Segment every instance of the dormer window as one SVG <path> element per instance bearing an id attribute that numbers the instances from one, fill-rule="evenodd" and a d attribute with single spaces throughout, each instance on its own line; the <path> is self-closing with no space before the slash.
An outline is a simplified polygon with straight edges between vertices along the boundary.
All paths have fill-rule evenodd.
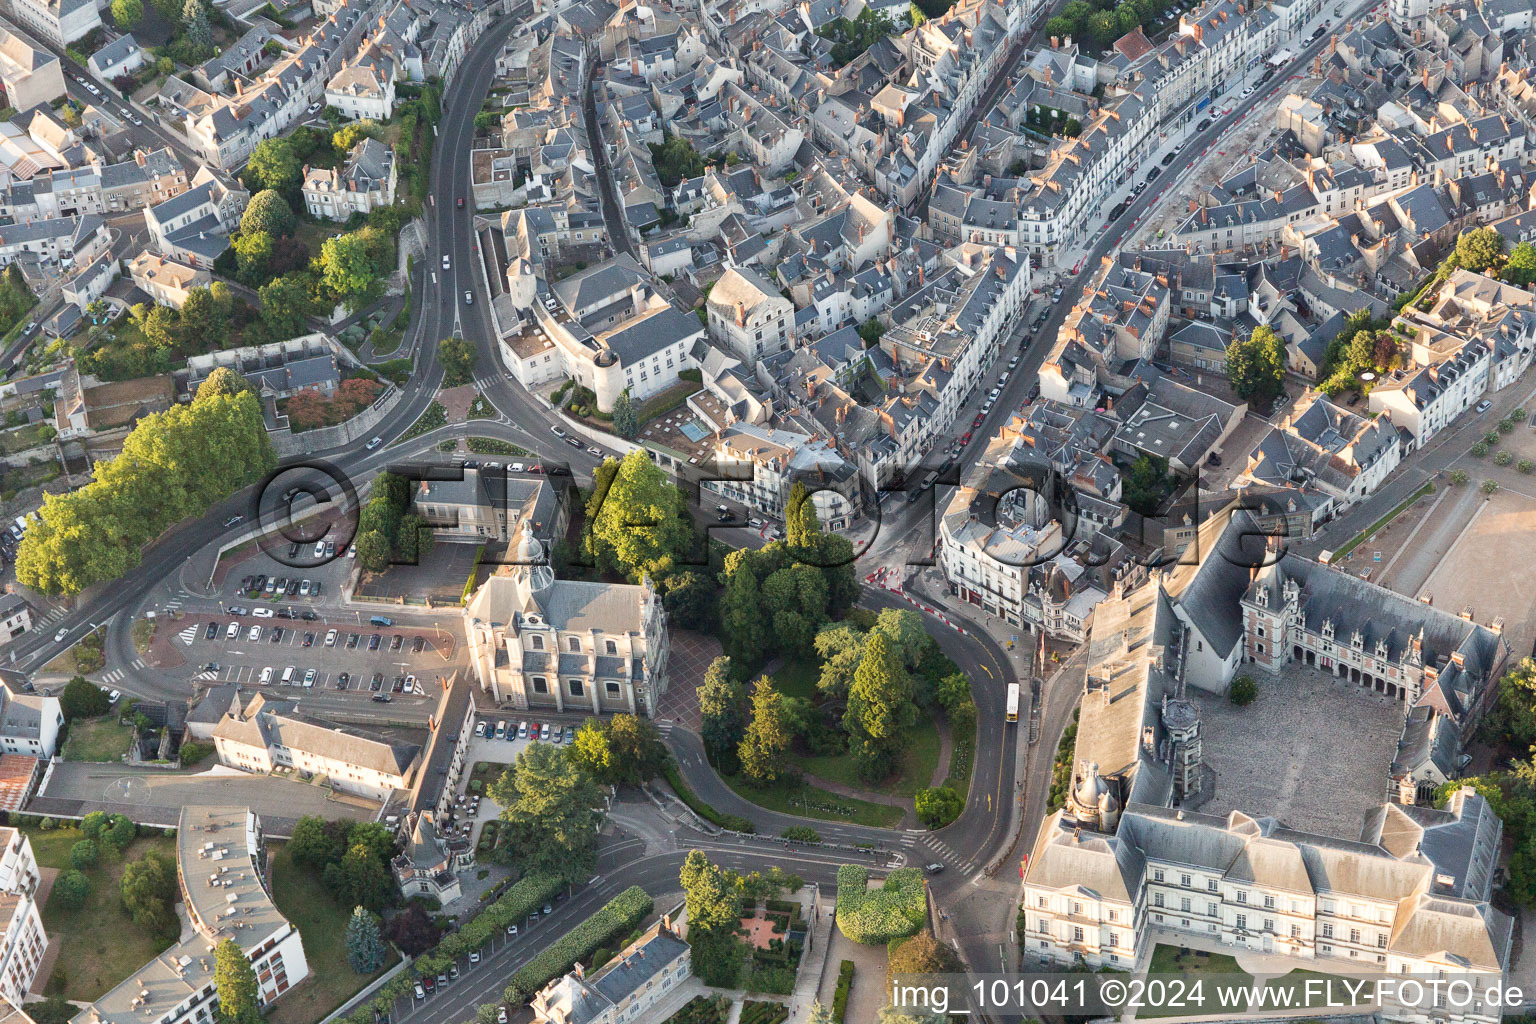
<path id="1" fill-rule="evenodd" d="M 536 651 L 540 651 L 544 650 L 544 636 L 535 634 L 531 637 L 532 643 L 532 649 Z"/>
<path id="2" fill-rule="evenodd" d="M 574 653 L 579 653 L 581 650 L 580 640 L 576 637 L 571 637 L 568 642 L 569 650 Z"/>
<path id="3" fill-rule="evenodd" d="M 617 655 L 617 643 L 613 640 L 610 639 L 605 641 L 605 650 L 608 655 Z"/>

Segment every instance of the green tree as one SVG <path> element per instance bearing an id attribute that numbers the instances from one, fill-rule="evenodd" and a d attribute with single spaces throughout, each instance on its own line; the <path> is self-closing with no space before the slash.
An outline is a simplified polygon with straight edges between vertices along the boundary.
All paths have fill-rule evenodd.
<path id="1" fill-rule="evenodd" d="M 288 138 L 279 136 L 261 141 L 254 147 L 243 176 L 246 185 L 253 193 L 263 190 L 273 190 L 289 196 L 296 194 L 302 181 L 302 166 Z"/>
<path id="2" fill-rule="evenodd" d="M 121 856 L 137 834 L 137 825 L 125 815 L 113 814 L 110 819 L 110 826 L 102 830 L 99 841 L 103 850 L 115 856 Z"/>
<path id="3" fill-rule="evenodd" d="M 595 863 L 596 830 L 603 817 L 601 791 L 591 776 L 570 761 L 561 749 L 550 744 L 535 743 L 520 754 L 513 766 L 488 788 L 489 796 L 503 808 L 501 818 L 525 872 L 546 872 L 571 882 L 589 876 Z"/>
<path id="4" fill-rule="evenodd" d="M 630 394 L 630 390 L 626 387 L 614 401 L 612 412 L 614 430 L 622 437 L 628 440 L 632 440 L 639 434 L 639 425 L 634 404 Z"/>
<path id="5" fill-rule="evenodd" d="M 246 392 L 255 393 L 255 389 L 246 378 L 230 368 L 221 366 L 214 369 L 198 388 L 194 401 L 203 402 L 211 402 L 215 396 L 233 397 Z"/>
<path id="6" fill-rule="evenodd" d="M 123 903 L 136 925 L 156 935 L 175 934 L 178 924 L 173 904 L 178 894 L 178 885 L 174 860 L 166 854 L 152 850 L 139 859 L 126 865 L 120 880 L 119 892 Z"/>
<path id="7" fill-rule="evenodd" d="M 688 629 L 705 630 L 713 623 L 717 595 L 716 588 L 707 577 L 692 571 L 678 571 L 667 576 L 665 581 L 664 606 L 672 624 Z"/>
<path id="8" fill-rule="evenodd" d="M 112 0 L 110 8 L 113 19 L 119 28 L 125 32 L 131 32 L 135 29 L 143 17 L 143 5 L 141 0 Z"/>
<path id="9" fill-rule="evenodd" d="M 815 633 L 827 620 L 828 591 L 825 578 L 817 567 L 803 563 L 797 563 L 777 570 L 764 579 L 761 590 L 765 608 L 771 617 L 776 645 L 779 650 L 792 654 L 808 654 L 812 650 Z"/>
<path id="10" fill-rule="evenodd" d="M 1234 679 L 1230 686 L 1228 695 L 1231 702 L 1238 706 L 1245 706 L 1253 702 L 1258 694 L 1257 684 L 1251 676 L 1241 675 Z"/>
<path id="11" fill-rule="evenodd" d="M 82 839 L 71 846 L 69 854 L 70 866 L 77 871 L 86 871 L 96 866 L 99 860 L 100 852 L 97 843 L 88 839 Z"/>
<path id="12" fill-rule="evenodd" d="M 1496 270 L 1504 259 L 1504 238 L 1495 228 L 1483 227 L 1465 232 L 1460 236 L 1448 261 L 1456 267 L 1479 273 Z"/>
<path id="13" fill-rule="evenodd" d="M 66 909 L 75 910 L 81 909 L 89 899 L 92 889 L 91 881 L 82 871 L 73 869 L 61 872 L 55 879 L 49 900 L 50 904 L 57 902 Z"/>
<path id="14" fill-rule="evenodd" d="M 241 282 L 251 287 L 259 287 L 267 280 L 274 246 L 273 237 L 263 231 L 254 231 L 238 235 L 231 244 L 236 258 L 236 275 Z"/>
<path id="15" fill-rule="evenodd" d="M 739 749 L 741 768 L 748 780 L 757 785 L 767 785 L 785 778 L 788 766 L 788 753 L 792 738 L 788 726 L 783 696 L 775 688 L 771 679 L 764 675 L 757 680 L 752 691 L 750 720 Z"/>
<path id="16" fill-rule="evenodd" d="M 701 738 L 713 758 L 725 751 L 734 751 L 745 734 L 744 697 L 742 687 L 731 677 L 731 658 L 722 656 L 715 658 L 706 671 L 703 684 L 697 689 L 701 715 Z"/>
<path id="17" fill-rule="evenodd" d="M 1505 280 L 1521 287 L 1528 287 L 1536 283 L 1536 247 L 1529 242 L 1520 242 L 1512 249 L 1504 268 L 1503 275 Z"/>
<path id="18" fill-rule="evenodd" d="M 261 1020 L 257 979 L 254 969 L 241 947 L 231 939 L 226 938 L 215 947 L 214 981 L 218 995 L 220 1024 L 260 1024 Z"/>
<path id="19" fill-rule="evenodd" d="M 443 366 L 445 374 L 444 385 L 448 387 L 460 386 L 473 381 L 476 362 L 476 353 L 474 347 L 462 337 L 451 337 L 440 340 L 438 349 L 439 359 Z"/>
<path id="20" fill-rule="evenodd" d="M 392 547 L 388 538 L 379 530 L 368 530 L 359 534 L 356 543 L 359 560 L 363 568 L 371 572 L 382 572 L 389 568 L 392 558 Z"/>
<path id="21" fill-rule="evenodd" d="M 689 527 L 679 516 L 680 498 L 677 488 L 667 480 L 662 470 L 641 450 L 635 450 L 622 460 L 592 525 L 591 534 L 594 552 L 599 565 L 616 569 L 632 579 L 648 576 L 653 580 L 663 578 L 691 542 Z"/>
<path id="22" fill-rule="evenodd" d="M 293 233 L 295 219 L 293 211 L 281 194 L 272 189 L 265 189 L 253 195 L 242 216 L 240 227 L 242 234 L 262 232 L 275 239 Z"/>
<path id="23" fill-rule="evenodd" d="M 327 238 L 323 244 L 317 262 L 325 286 L 350 305 L 365 294 L 375 279 L 373 259 L 366 239 L 359 231 Z"/>
<path id="24" fill-rule="evenodd" d="M 381 822 L 361 822 L 352 825 L 348 831 L 346 842 L 349 849 L 361 846 L 365 848 L 369 857 L 386 866 L 394 855 L 396 842 L 394 834 Z"/>
<path id="25" fill-rule="evenodd" d="M 845 698 L 863 654 L 865 635 L 851 625 L 835 623 L 829 625 L 818 633 L 814 642 L 815 649 L 822 661 L 818 689 L 825 699 L 837 701 Z"/>
<path id="26" fill-rule="evenodd" d="M 680 183 L 683 179 L 702 176 L 704 172 L 704 160 L 687 139 L 677 135 L 666 135 L 661 145 L 649 144 L 653 165 L 663 185 L 670 188 Z"/>
<path id="27" fill-rule="evenodd" d="M 286 276 L 275 279 L 259 288 L 260 315 L 271 337 L 281 340 L 303 333 L 307 317 L 311 307 L 308 291 L 301 280 Z"/>
<path id="28" fill-rule="evenodd" d="M 200 53 L 212 51 L 214 41 L 208 17 L 208 10 L 204 0 L 186 0 L 183 12 L 183 25 L 187 42 Z"/>
<path id="29" fill-rule="evenodd" d="M 67 722 L 82 718 L 91 718 L 105 714 L 111 709 L 111 702 L 107 693 L 101 687 L 78 675 L 70 679 L 60 696 L 60 710 Z"/>
<path id="30" fill-rule="evenodd" d="M 195 287 L 189 290 L 180 312 L 179 331 L 188 347 L 203 348 L 216 339 L 224 338 L 228 325 L 209 288 Z"/>
<path id="31" fill-rule="evenodd" d="M 915 795 L 915 811 L 918 818 L 925 826 L 931 829 L 941 828 L 955 820 L 964 809 L 964 800 L 958 792 L 946 785 L 919 790 Z"/>
<path id="32" fill-rule="evenodd" d="M 392 904 L 397 890 L 386 862 L 381 861 L 365 842 L 352 844 L 338 862 L 328 865 L 322 873 L 322 881 L 341 905 L 360 905 L 376 912 L 381 912 Z"/>
<path id="33" fill-rule="evenodd" d="M 345 124 L 334 132 L 331 141 L 332 146 L 337 152 L 344 153 L 348 152 L 361 141 L 366 138 L 378 138 L 380 134 L 380 125 L 372 119 L 363 119 Z"/>
<path id="34" fill-rule="evenodd" d="M 965 967 L 955 949 L 947 943 L 938 941 L 930 929 L 925 928 L 915 935 L 901 942 L 888 955 L 887 975 L 889 984 L 898 976 L 905 974 L 939 974 L 964 973 Z"/>
<path id="35" fill-rule="evenodd" d="M 294 825 L 288 845 L 288 850 L 295 863 L 319 872 L 328 864 L 338 861 L 347 849 L 346 833 L 343 824 L 336 822 L 329 822 L 317 816 L 307 815 L 301 817 Z"/>
<path id="36" fill-rule="evenodd" d="M 82 819 L 80 828 L 84 837 L 93 841 L 99 840 L 103 832 L 110 824 L 110 819 L 106 812 L 94 811 L 85 815 Z"/>
<path id="37" fill-rule="evenodd" d="M 1169 466 L 1165 457 L 1144 453 L 1135 460 L 1122 482 L 1122 498 L 1133 510 L 1145 516 L 1155 515 L 1169 489 Z"/>
<path id="38" fill-rule="evenodd" d="M 902 732 L 916 720 L 916 709 L 911 698 L 911 680 L 884 634 L 872 633 L 865 642 L 864 651 L 850 687 L 844 725 L 850 736 L 850 747 L 861 775 L 868 780 L 877 780 L 889 774 L 894 765 L 894 755 Z"/>
<path id="39" fill-rule="evenodd" d="M 1261 325 L 1246 339 L 1240 338 L 1233 341 L 1227 349 L 1226 364 L 1229 381 L 1239 396 L 1249 403 L 1266 405 L 1281 392 L 1284 379 L 1286 362 L 1284 344 L 1271 328 Z"/>
<path id="40" fill-rule="evenodd" d="M 680 872 L 689 926 L 688 936 L 695 971 L 705 983 L 720 986 L 735 985 L 744 950 L 735 934 L 740 924 L 741 896 L 733 874 L 712 863 L 700 850 L 691 850 Z"/>
<path id="41" fill-rule="evenodd" d="M 356 906 L 348 923 L 345 939 L 349 966 L 357 974 L 371 974 L 382 966 L 386 958 L 387 952 L 380 933 L 379 918 L 362 906 Z"/>
<path id="42" fill-rule="evenodd" d="M 764 653 L 768 641 L 762 611 L 762 597 L 759 590 L 754 561 L 756 553 L 748 549 L 739 549 L 726 555 L 722 577 L 725 589 L 720 604 L 721 632 L 728 654 L 742 666 L 756 665 Z"/>

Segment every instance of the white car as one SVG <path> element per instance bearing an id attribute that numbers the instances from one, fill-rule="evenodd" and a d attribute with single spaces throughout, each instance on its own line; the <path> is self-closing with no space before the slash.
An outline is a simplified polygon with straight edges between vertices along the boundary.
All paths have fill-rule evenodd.
<path id="1" fill-rule="evenodd" d="M 442 258 L 442 269 L 445 271 L 449 271 L 451 267 L 450 257 L 445 254 Z"/>
<path id="2" fill-rule="evenodd" d="M 325 544 L 324 539 L 316 542 L 314 549 L 314 557 L 319 558 L 324 557 L 325 553 Z"/>
<path id="3" fill-rule="evenodd" d="M 370 451 L 376 449 L 382 442 L 382 438 L 377 436 L 369 441 L 365 447 Z"/>
<path id="4" fill-rule="evenodd" d="M 54 642 L 62 642 L 68 634 L 68 628 L 61 628 L 56 633 L 54 637 Z"/>
<path id="5" fill-rule="evenodd" d="M 316 670 L 312 669 L 307 669 L 302 686 L 308 687 L 312 687 L 316 678 Z"/>
<path id="6" fill-rule="evenodd" d="M 480 963 L 481 957 L 479 953 L 475 951 L 471 951 L 468 955 L 468 963 L 472 965 Z"/>
<path id="7" fill-rule="evenodd" d="M 255 617 L 262 618 L 273 618 L 275 614 L 274 610 L 268 607 L 255 607 L 252 612 Z"/>
<path id="8" fill-rule="evenodd" d="M 1476 413 L 1480 414 L 1487 411 L 1490 408 L 1492 404 L 1490 400 L 1484 399 L 1478 403 L 1475 409 Z"/>
<path id="9" fill-rule="evenodd" d="M 114 704 L 121 698 L 121 691 L 114 689 L 109 692 L 108 697 L 110 702 Z"/>
<path id="10" fill-rule="evenodd" d="M 261 627 L 258 625 L 252 625 L 247 632 L 247 642 L 254 642 L 259 641 L 261 633 Z"/>
<path id="11" fill-rule="evenodd" d="M 265 684 L 270 683 L 272 678 L 274 669 L 270 666 L 268 666 L 263 668 L 259 678 L 259 682 Z"/>
<path id="12" fill-rule="evenodd" d="M 330 629 L 327 633 L 323 644 L 327 647 L 334 647 L 337 639 L 338 633 L 336 629 Z"/>
<path id="13" fill-rule="evenodd" d="M 525 466 L 521 463 L 512 463 L 507 466 L 509 472 L 520 473 L 525 472 Z"/>
<path id="14" fill-rule="evenodd" d="M 230 622 L 226 629 L 226 640 L 234 640 L 238 638 L 241 625 L 237 622 Z"/>

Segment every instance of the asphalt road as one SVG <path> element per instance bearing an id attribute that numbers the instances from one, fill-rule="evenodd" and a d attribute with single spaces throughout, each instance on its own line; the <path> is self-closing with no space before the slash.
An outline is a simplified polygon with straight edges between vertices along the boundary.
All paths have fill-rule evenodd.
<path id="1" fill-rule="evenodd" d="M 501 936 L 472 970 L 466 962 L 459 962 L 461 976 L 444 990 L 419 1001 L 413 997 L 400 1000 L 391 1019 L 397 1024 L 452 1024 L 473 1020 L 478 1006 L 499 1001 L 513 974 L 555 936 L 564 933 L 629 886 L 639 885 L 655 898 L 657 913 L 670 909 L 669 898 L 681 901 L 679 873 L 687 852 L 676 851 L 635 859 L 645 844 L 634 838 L 622 838 L 607 845 L 599 855 L 597 877 L 565 901 L 553 905 L 554 913 L 534 927 L 524 927 L 517 937 Z M 807 880 L 829 886 L 835 881 L 836 867 L 833 863 L 767 851 L 744 853 L 710 850 L 711 859 L 722 866 L 744 872 L 778 866 Z"/>

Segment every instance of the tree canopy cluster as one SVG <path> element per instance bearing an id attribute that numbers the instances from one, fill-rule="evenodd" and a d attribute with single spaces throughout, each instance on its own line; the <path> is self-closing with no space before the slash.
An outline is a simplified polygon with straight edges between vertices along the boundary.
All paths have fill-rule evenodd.
<path id="1" fill-rule="evenodd" d="M 798 481 L 791 489 L 785 512 L 786 537 L 756 550 L 744 548 L 728 553 L 719 578 L 725 589 L 720 602 L 721 629 L 727 653 L 741 666 L 753 666 L 774 655 L 798 656 L 811 654 L 816 633 L 830 621 L 840 619 L 858 598 L 853 546 L 844 536 L 823 533 L 810 493 Z"/>
<path id="2" fill-rule="evenodd" d="M 411 506 L 411 482 L 394 473 L 382 472 L 374 480 L 370 497 L 359 514 L 356 544 L 358 557 L 363 568 L 373 572 L 382 572 L 394 563 L 413 564 L 429 553 L 434 542 L 434 535 L 426 520 L 416 513 L 407 511 Z"/>
<path id="3" fill-rule="evenodd" d="M 640 449 L 629 453 L 623 460 L 608 459 L 595 471 L 593 487 L 586 505 L 586 521 L 582 541 L 584 552 L 601 571 L 618 573 L 635 582 L 646 576 L 658 584 L 684 562 L 696 544 L 685 495 Z"/>
<path id="4" fill-rule="evenodd" d="M 688 941 L 692 951 L 694 971 L 706 984 L 724 987 L 736 987 L 746 949 L 737 935 L 744 903 L 776 899 L 786 890 L 798 890 L 804 882 L 796 876 L 786 874 L 776 867 L 765 874 L 756 871 L 744 874 L 716 865 L 700 850 L 691 850 L 680 871 L 688 922 Z"/>
<path id="5" fill-rule="evenodd" d="M 866 7 L 852 20 L 842 17 L 837 18 L 817 30 L 816 34 L 833 42 L 829 56 L 834 67 L 841 67 L 861 54 L 872 45 L 895 31 L 895 27 L 888 17 L 872 8 Z"/>
<path id="6" fill-rule="evenodd" d="M 661 774 L 670 756 L 653 721 L 628 714 L 618 714 L 609 719 L 591 718 L 584 723 L 567 749 L 568 755 L 574 764 L 600 783 L 608 785 L 640 784 Z"/>
<path id="7" fill-rule="evenodd" d="M 1226 367 L 1229 380 L 1237 394 L 1246 402 L 1266 408 L 1270 402 L 1281 393 L 1286 370 L 1285 344 L 1269 326 L 1258 326 L 1248 338 L 1237 338 L 1230 343 L 1226 352 Z"/>
<path id="8" fill-rule="evenodd" d="M 900 763 L 903 734 L 919 722 L 919 708 L 944 711 L 952 727 L 963 734 L 974 726 L 975 712 L 968 679 L 929 637 L 918 614 L 909 610 L 884 609 L 865 630 L 850 622 L 827 624 L 813 639 L 813 649 L 822 662 L 814 701 L 781 693 L 770 676 L 759 676 L 748 688 L 735 659 L 725 656 L 711 664 L 698 691 L 702 718 L 701 734 L 711 761 L 725 774 L 741 773 L 747 782 L 769 786 L 793 777 L 792 752 L 831 756 L 847 750 L 853 757 L 860 776 L 871 782 L 888 778 Z M 948 794 L 931 796 L 941 813 L 959 814 Z"/>
<path id="9" fill-rule="evenodd" d="M 303 816 L 295 825 L 289 848 L 295 863 L 319 874 L 325 887 L 342 906 L 362 907 L 376 914 L 394 905 L 399 894 L 389 865 L 395 851 L 395 838 L 382 823 L 330 821 L 314 816 Z"/>
<path id="10" fill-rule="evenodd" d="M 683 180 L 703 175 L 705 168 L 705 160 L 687 139 L 682 136 L 667 134 L 661 144 L 649 144 L 653 164 L 662 185 L 669 188 L 677 185 Z"/>
<path id="11" fill-rule="evenodd" d="M 1046 34 L 1063 39 L 1069 37 L 1089 48 L 1103 49 L 1109 47 L 1116 39 L 1140 26 L 1150 24 L 1164 14 L 1172 4 L 1167 0 L 1098 0 L 1073 0 L 1062 9 L 1060 14 L 1048 20 L 1046 24 Z"/>
<path id="12" fill-rule="evenodd" d="M 1369 371 L 1380 373 L 1392 367 L 1399 357 L 1399 345 L 1391 330 L 1392 320 L 1372 318 L 1369 308 L 1353 313 L 1347 320 L 1344 328 L 1327 347 L 1320 373 L 1322 380 L 1318 390 L 1331 398 L 1352 389 L 1368 394 L 1371 382 L 1361 381 L 1360 374 Z"/>
<path id="13" fill-rule="evenodd" d="M 105 320 L 87 327 L 86 344 L 75 349 L 74 354 L 79 370 L 111 382 L 170 372 L 184 364 L 188 356 L 204 353 L 225 345 L 234 322 L 250 315 L 224 282 L 215 282 L 209 287 L 193 287 L 180 310 L 152 303 L 139 303 L 130 308 L 126 324 L 137 330 L 136 336 Z M 107 336 L 115 333 L 120 335 L 115 340 Z"/>
<path id="14" fill-rule="evenodd" d="M 504 774 L 488 787 L 488 795 L 502 807 L 501 822 L 510 842 L 505 849 L 523 869 L 572 882 L 590 877 L 596 862 L 597 828 L 604 816 L 602 789 L 591 773 L 580 763 L 585 754 L 577 755 L 548 743 L 531 743 Z"/>
<path id="15" fill-rule="evenodd" d="M 203 383 L 192 402 L 143 417 L 126 437 L 121 455 L 97 464 L 94 481 L 70 493 L 46 495 L 39 520 L 23 538 L 16 556 L 17 577 L 23 584 L 44 593 L 74 596 L 93 584 L 115 579 L 139 564 L 143 548 L 168 527 L 187 516 L 200 515 L 218 501 L 264 476 L 276 463 L 256 396 L 234 372 L 220 367 Z"/>

